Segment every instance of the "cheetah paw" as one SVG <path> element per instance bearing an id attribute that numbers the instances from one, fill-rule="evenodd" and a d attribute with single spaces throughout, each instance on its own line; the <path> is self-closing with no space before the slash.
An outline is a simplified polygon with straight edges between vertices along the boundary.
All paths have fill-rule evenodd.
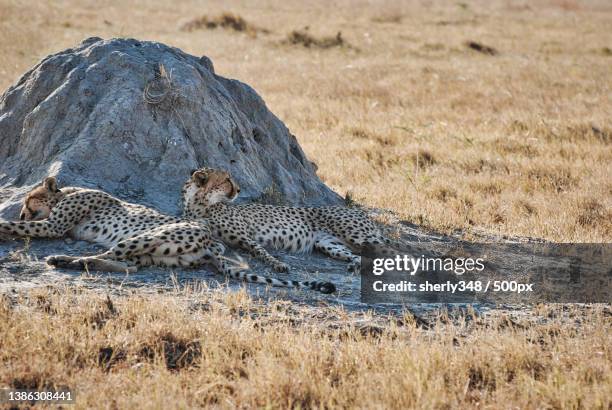
<path id="1" fill-rule="evenodd" d="M 317 285 L 316 290 L 317 290 L 324 294 L 330 294 L 336 292 L 336 287 L 333 283 L 329 282 L 319 282 Z"/>
<path id="2" fill-rule="evenodd" d="M 273 264 L 273 269 L 277 272 L 285 272 L 285 273 L 289 271 L 289 267 L 287 264 L 280 262 Z"/>
<path id="3" fill-rule="evenodd" d="M 53 255 L 46 258 L 46 264 L 56 268 L 73 269 L 82 267 L 82 264 L 79 263 L 77 258 L 64 255 Z"/>
<path id="4" fill-rule="evenodd" d="M 45 259 L 46 264 L 50 266 L 56 266 L 57 260 L 56 256 L 50 256 Z"/>
<path id="5" fill-rule="evenodd" d="M 356 274 L 360 273 L 361 267 L 361 263 L 356 261 L 354 262 L 350 262 L 347 267 L 348 271 L 354 274 Z"/>

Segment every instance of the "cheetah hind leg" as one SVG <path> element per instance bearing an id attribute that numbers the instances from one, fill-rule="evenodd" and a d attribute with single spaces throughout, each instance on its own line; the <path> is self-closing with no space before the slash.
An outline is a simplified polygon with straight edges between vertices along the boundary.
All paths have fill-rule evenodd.
<path id="1" fill-rule="evenodd" d="M 136 272 L 139 266 L 148 266 L 156 264 L 149 248 L 154 248 L 161 242 L 149 233 L 152 232 L 147 232 L 140 235 L 123 240 L 105 252 L 95 255 L 84 257 L 75 257 L 60 255 L 47 258 L 47 264 L 60 268 L 81 270 L 85 269 L 108 272 L 113 272 L 132 273 Z"/>
<path id="2" fill-rule="evenodd" d="M 361 265 L 361 257 L 352 253 L 352 251 L 333 235 L 324 233 L 318 233 L 315 239 L 314 248 L 325 255 L 338 260 L 349 262 L 348 267 L 349 272 L 355 273 L 359 273 Z"/>
<path id="3" fill-rule="evenodd" d="M 51 266 L 58 268 L 77 270 L 89 270 L 105 272 L 112 272 L 133 273 L 137 271 L 137 267 L 129 265 L 123 261 L 119 261 L 102 258 L 96 256 L 82 257 L 75 257 L 64 255 L 55 255 L 47 258 L 46 263 Z"/>
<path id="4" fill-rule="evenodd" d="M 242 248 L 248 251 L 251 255 L 267 264 L 273 268 L 277 272 L 289 272 L 289 266 L 276 258 L 272 255 L 264 248 L 256 242 L 248 238 L 242 238 Z"/>

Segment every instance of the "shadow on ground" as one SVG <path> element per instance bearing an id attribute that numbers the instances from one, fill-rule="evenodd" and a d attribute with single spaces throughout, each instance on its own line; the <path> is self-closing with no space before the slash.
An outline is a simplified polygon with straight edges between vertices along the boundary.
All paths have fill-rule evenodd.
<path id="1" fill-rule="evenodd" d="M 46 265 L 45 258 L 52 254 L 89 255 L 101 251 L 102 247 L 82 241 L 58 240 L 39 240 L 28 241 L 20 240 L 0 242 L 0 293 L 4 293 L 48 285 L 76 285 L 91 289 L 117 294 L 138 292 L 155 293 L 171 292 L 180 287 L 200 282 L 211 288 L 223 287 L 232 292 L 245 287 L 251 295 L 264 299 L 284 299 L 316 306 L 341 305 L 348 310 L 355 311 L 374 310 L 380 312 L 389 312 L 405 310 L 406 306 L 396 305 L 373 305 L 360 303 L 360 275 L 348 273 L 346 263 L 330 259 L 317 253 L 306 255 L 299 255 L 282 252 L 274 252 L 277 256 L 291 267 L 290 273 L 273 273 L 267 266 L 252 258 L 233 253 L 233 257 L 242 257 L 253 273 L 297 280 L 310 280 L 314 279 L 332 281 L 339 291 L 332 295 L 324 295 L 313 291 L 272 288 L 225 279 L 223 275 L 216 274 L 212 266 L 205 265 L 197 269 L 184 269 L 146 268 L 132 274 L 89 272 L 72 271 L 52 268 Z M 442 243 L 452 241 L 451 238 L 427 234 L 408 224 L 400 223 L 399 228 L 402 241 L 412 248 L 434 249 Z M 440 308 L 440 304 L 415 304 L 409 307 L 412 312 Z"/>

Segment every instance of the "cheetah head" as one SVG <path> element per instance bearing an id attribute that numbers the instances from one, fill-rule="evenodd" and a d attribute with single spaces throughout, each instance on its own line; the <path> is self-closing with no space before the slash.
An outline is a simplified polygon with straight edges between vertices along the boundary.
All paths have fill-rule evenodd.
<path id="1" fill-rule="evenodd" d="M 221 170 L 209 168 L 201 168 L 192 172 L 192 176 L 185 184 L 183 188 L 183 196 L 184 204 L 186 209 L 192 209 L 200 207 L 206 207 L 221 202 L 231 202 L 237 197 L 240 191 L 240 187 L 231 177 L 229 173 Z"/>
<path id="2" fill-rule="evenodd" d="M 38 186 L 28 193 L 24 200 L 20 215 L 20 220 L 39 220 L 47 218 L 51 212 L 51 209 L 63 198 L 63 193 L 58 189 L 55 177 L 48 177 L 43 180 L 42 184 Z"/>

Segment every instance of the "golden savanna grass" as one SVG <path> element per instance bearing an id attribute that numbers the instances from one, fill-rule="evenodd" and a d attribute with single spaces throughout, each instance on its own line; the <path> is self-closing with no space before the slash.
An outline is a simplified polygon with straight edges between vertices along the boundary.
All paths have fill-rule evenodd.
<path id="1" fill-rule="evenodd" d="M 188 408 L 210 406 L 221 408 L 542 408 L 610 408 L 611 361 L 610 308 L 537 306 L 537 322 L 526 315 L 516 318 L 497 313 L 486 319 L 469 314 L 456 316 L 446 313 L 430 319 L 427 325 L 408 316 L 393 319 L 350 314 L 339 309 L 318 310 L 285 302 L 260 303 L 239 292 L 232 295 L 181 290 L 174 294 L 125 298 L 105 298 L 88 290 L 39 290 L 4 300 L 0 306 L 0 383 L 6 386 L 33 389 L 70 387 L 76 394 L 76 408 Z"/>
<path id="2" fill-rule="evenodd" d="M 324 1 L 205 2 L 89 1 L 29 2 L 0 0 L 0 88 L 5 89 L 42 57 L 94 35 L 106 38 L 120 36 L 159 41 L 212 59 L 218 74 L 243 80 L 258 90 L 272 111 L 291 129 L 327 184 L 362 204 L 396 211 L 401 218 L 437 231 L 530 236 L 556 241 L 609 242 L 612 237 L 612 30 L 612 5 L 604 0 L 468 1 L 458 2 Z M 350 314 L 337 308 L 301 306 L 284 302 L 261 303 L 241 293 L 216 293 L 182 290 L 172 294 L 104 297 L 78 288 L 39 290 L 6 296 L 0 305 L 0 385 L 14 387 L 70 387 L 77 392 L 77 408 L 172 408 L 213 407 L 323 408 L 332 407 L 393 408 L 611 408 L 610 307 L 540 306 L 511 318 L 505 314 L 427 317 L 428 326 L 410 316 L 392 319 L 370 314 Z"/>

